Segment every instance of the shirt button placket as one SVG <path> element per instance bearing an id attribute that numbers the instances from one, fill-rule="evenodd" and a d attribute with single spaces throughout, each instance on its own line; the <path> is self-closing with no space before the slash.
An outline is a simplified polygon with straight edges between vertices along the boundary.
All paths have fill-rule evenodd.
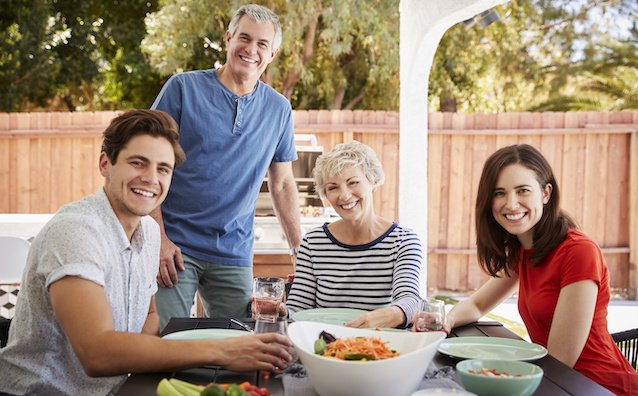
<path id="1" fill-rule="evenodd" d="M 242 115 L 243 111 L 242 110 L 242 104 L 243 102 L 242 98 L 238 98 L 235 100 L 237 104 L 236 113 L 236 119 L 234 128 L 235 134 L 240 134 L 241 132 L 242 119 L 243 119 Z"/>

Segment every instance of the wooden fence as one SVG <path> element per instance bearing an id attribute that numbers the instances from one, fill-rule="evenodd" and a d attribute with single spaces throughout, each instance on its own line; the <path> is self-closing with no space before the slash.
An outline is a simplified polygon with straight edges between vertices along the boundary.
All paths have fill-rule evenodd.
<path id="1" fill-rule="evenodd" d="M 636 299 L 636 261 L 638 245 L 638 112 L 510 113 L 490 115 L 470 115 L 447 113 L 433 113 L 429 115 L 428 180 L 428 288 L 463 291 L 478 288 L 486 278 L 475 263 L 474 201 L 480 174 L 485 159 L 498 148 L 515 143 L 529 143 L 540 149 L 551 163 L 561 188 L 563 206 L 587 232 L 601 245 L 610 268 L 612 287 L 628 291 L 630 297 Z M 102 131 L 116 112 L 92 113 L 5 113 L 0 115 L 0 213 L 47 213 L 56 211 L 60 206 L 96 191 L 102 183 L 97 166 Z M 326 151 L 336 144 L 354 139 L 369 145 L 377 152 L 386 172 L 386 185 L 375 193 L 375 210 L 386 218 L 396 218 L 398 197 L 399 114 L 395 112 L 349 111 L 298 111 L 294 114 L 296 133 L 314 133 Z M 425 177 L 425 171 L 413 177 Z"/>

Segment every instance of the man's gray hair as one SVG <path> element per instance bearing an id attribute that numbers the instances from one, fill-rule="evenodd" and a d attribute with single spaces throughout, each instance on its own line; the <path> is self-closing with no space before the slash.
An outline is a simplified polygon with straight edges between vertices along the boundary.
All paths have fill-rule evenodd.
<path id="1" fill-rule="evenodd" d="M 356 141 L 336 145 L 332 150 L 318 157 L 313 172 L 316 192 L 324 199 L 327 180 L 343 172 L 344 169 L 350 167 L 358 167 L 370 183 L 377 186 L 384 184 L 385 176 L 382 166 L 376 154 L 372 148 L 364 144 Z"/>
<path id="2" fill-rule="evenodd" d="M 277 50 L 281 44 L 282 40 L 282 30 L 279 18 L 275 13 L 268 8 L 257 4 L 249 4 L 243 6 L 236 11 L 229 24 L 228 31 L 232 38 L 235 34 L 241 17 L 245 15 L 249 17 L 257 23 L 271 23 L 276 31 L 272 45 L 273 52 Z"/>

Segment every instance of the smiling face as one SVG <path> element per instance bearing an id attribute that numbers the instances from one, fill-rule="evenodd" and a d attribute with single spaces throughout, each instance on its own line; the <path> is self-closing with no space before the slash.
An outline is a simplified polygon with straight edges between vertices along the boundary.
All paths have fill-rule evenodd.
<path id="1" fill-rule="evenodd" d="M 267 67 L 275 57 L 276 52 L 273 48 L 273 43 L 275 35 L 275 29 L 272 23 L 259 23 L 244 14 L 239 21 L 237 29 L 232 37 L 229 31 L 226 32 L 227 60 L 225 65 L 231 72 L 234 79 L 246 83 L 255 84 Z"/>
<path id="2" fill-rule="evenodd" d="M 533 228 L 541 219 L 543 212 L 543 205 L 550 201 L 552 190 L 551 183 L 541 187 L 537 179 L 535 172 L 520 164 L 512 164 L 503 168 L 498 177 L 494 191 L 492 202 L 492 213 L 497 222 L 510 234 L 516 235 L 524 248 L 531 249 L 533 242 Z"/>
<path id="3" fill-rule="evenodd" d="M 162 203 L 168 192 L 173 172 L 175 160 L 175 154 L 171 145 L 168 140 L 162 137 L 153 137 L 149 135 L 141 134 L 131 138 L 124 148 L 120 151 L 114 165 L 103 151 L 100 156 L 100 172 L 105 178 L 104 190 L 115 213 L 130 238 L 137 225 L 140 217 L 148 214 Z"/>
<path id="4" fill-rule="evenodd" d="M 326 179 L 325 188 L 325 196 L 340 217 L 346 221 L 350 221 L 361 220 L 373 215 L 373 196 L 374 186 L 365 176 L 359 167 L 346 167 L 342 172 L 332 177 Z"/>

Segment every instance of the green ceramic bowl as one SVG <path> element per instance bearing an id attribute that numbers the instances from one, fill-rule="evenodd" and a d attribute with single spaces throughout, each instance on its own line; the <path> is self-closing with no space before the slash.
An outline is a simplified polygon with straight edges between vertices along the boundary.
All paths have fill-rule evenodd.
<path id="1" fill-rule="evenodd" d="M 485 360 L 475 359 L 460 361 L 456 366 L 457 375 L 465 389 L 480 396 L 529 396 L 536 390 L 540 383 L 543 376 L 543 370 L 538 366 L 530 363 L 519 361 Z M 483 369 L 496 370 L 496 372 L 511 375 L 506 377 L 494 376 L 489 376 L 482 374 L 470 373 L 469 370 L 478 371 Z"/>

